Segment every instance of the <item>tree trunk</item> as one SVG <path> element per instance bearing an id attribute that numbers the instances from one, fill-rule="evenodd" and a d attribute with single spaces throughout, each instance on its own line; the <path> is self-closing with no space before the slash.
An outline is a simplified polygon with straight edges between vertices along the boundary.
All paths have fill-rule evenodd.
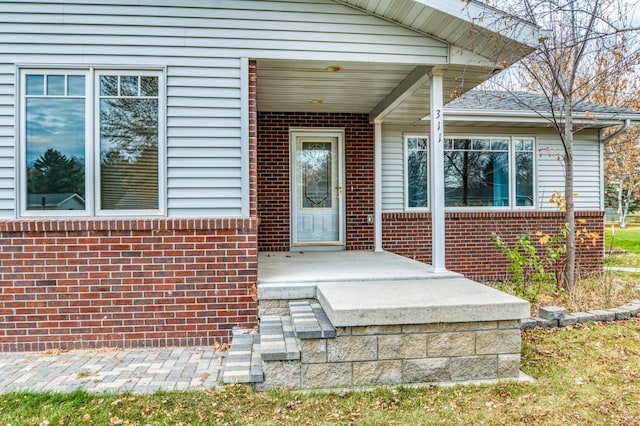
<path id="1" fill-rule="evenodd" d="M 575 284 L 576 246 L 575 219 L 574 192 L 573 193 L 574 183 L 573 144 L 572 101 L 568 96 L 564 101 L 565 113 L 564 141 L 565 155 L 565 199 L 566 203 L 565 220 L 567 226 L 566 245 L 566 263 L 564 275 L 565 287 L 570 296 L 574 294 Z"/>
<path id="2" fill-rule="evenodd" d="M 622 199 L 622 201 L 620 205 L 621 209 L 620 220 L 620 228 L 626 228 L 626 220 L 628 215 L 631 202 L 632 194 L 632 189 L 628 189 L 626 196 Z"/>
<path id="3" fill-rule="evenodd" d="M 618 185 L 617 192 L 617 212 L 619 215 L 619 224 L 620 228 L 626 228 L 626 216 L 624 213 L 624 207 L 625 201 L 624 192 L 623 187 L 624 189 L 624 180 L 621 179 L 617 184 Z"/>

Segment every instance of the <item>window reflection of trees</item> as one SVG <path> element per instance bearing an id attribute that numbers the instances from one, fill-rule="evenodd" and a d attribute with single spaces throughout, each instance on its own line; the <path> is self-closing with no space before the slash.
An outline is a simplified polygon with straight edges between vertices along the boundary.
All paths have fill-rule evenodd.
<path id="1" fill-rule="evenodd" d="M 421 138 L 409 138 L 407 141 L 407 165 L 408 207 L 426 207 L 428 198 L 427 189 L 428 178 L 427 174 L 428 166 L 428 152 L 427 139 Z"/>
<path id="2" fill-rule="evenodd" d="M 84 197 L 84 166 L 81 160 L 74 157 L 67 157 L 55 149 L 49 148 L 44 154 L 32 163 L 28 169 L 27 185 L 29 194 L 44 194 L 75 193 Z"/>
<path id="3" fill-rule="evenodd" d="M 81 75 L 50 74 L 26 74 L 25 101 L 25 123 L 26 127 L 25 140 L 26 162 L 26 210 L 84 210 L 85 184 L 85 78 Z"/>
<path id="4" fill-rule="evenodd" d="M 136 97 L 140 95 L 157 95 L 157 77 L 120 76 L 119 80 L 116 76 L 102 76 L 101 81 L 100 95 L 119 96 L 100 99 L 100 144 L 101 184 L 101 209 L 158 209 L 158 99 Z"/>
<path id="5" fill-rule="evenodd" d="M 509 206 L 508 166 L 508 152 L 492 151 L 491 141 L 485 140 L 453 139 L 450 149 L 445 150 L 445 197 L 447 206 Z M 508 146 L 501 141 L 496 141 L 496 147 L 507 150 Z"/>
<path id="6" fill-rule="evenodd" d="M 516 204 L 519 206 L 533 206 L 533 152 L 516 152 Z"/>

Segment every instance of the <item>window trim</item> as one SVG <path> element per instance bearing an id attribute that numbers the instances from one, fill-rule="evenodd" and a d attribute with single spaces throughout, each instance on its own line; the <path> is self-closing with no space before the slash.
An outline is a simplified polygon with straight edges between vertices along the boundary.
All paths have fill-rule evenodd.
<path id="1" fill-rule="evenodd" d="M 166 73 L 164 68 L 152 67 L 85 67 L 79 66 L 59 67 L 25 66 L 18 68 L 19 78 L 16 92 L 17 98 L 19 123 L 18 136 L 18 151 L 16 157 L 17 183 L 15 192 L 19 217 L 119 217 L 162 216 L 166 215 L 166 159 L 167 155 L 166 142 Z M 26 78 L 27 74 L 44 74 L 85 75 L 85 210 L 27 210 L 26 126 Z M 99 75 L 106 74 L 146 76 L 156 76 L 158 80 L 158 209 L 108 210 L 101 209 L 100 202 L 101 196 L 100 192 L 99 119 Z"/>
<path id="2" fill-rule="evenodd" d="M 511 208 L 514 210 L 532 210 L 536 209 L 538 200 L 537 181 L 538 172 L 537 165 L 538 167 L 537 154 L 537 139 L 535 136 L 521 135 L 511 135 L 511 143 L 514 149 L 510 149 L 510 163 L 513 170 L 510 179 L 513 179 L 513 184 L 511 189 L 509 190 L 513 192 L 512 196 L 513 204 Z M 531 140 L 533 145 L 531 150 L 532 154 L 532 206 L 517 206 L 516 167 L 515 169 L 516 160 L 515 139 L 526 140 Z"/>
<path id="3" fill-rule="evenodd" d="M 164 138 L 164 86 L 163 72 L 147 69 L 131 69 L 106 68 L 93 70 L 93 91 L 92 96 L 94 125 L 93 130 L 94 163 L 93 186 L 95 216 L 131 216 L 160 215 L 165 211 L 164 202 L 165 198 L 164 193 L 164 163 L 165 151 L 163 142 Z M 104 75 L 131 76 L 154 76 L 158 78 L 158 97 L 152 97 L 158 99 L 158 209 L 112 210 L 102 209 L 100 204 L 101 196 L 100 161 L 100 127 L 99 118 L 101 97 L 99 93 L 100 87 L 100 77 Z"/>
<path id="4" fill-rule="evenodd" d="M 90 158 L 92 145 L 88 142 L 91 138 L 92 120 L 93 110 L 89 96 L 90 76 L 87 69 L 71 68 L 30 68 L 20 68 L 18 95 L 19 113 L 19 130 L 17 164 L 19 182 L 16 186 L 16 196 L 20 216 L 29 217 L 49 217 L 53 216 L 68 217 L 86 217 L 91 216 L 91 206 L 87 201 L 87 190 L 90 184 L 90 173 L 87 166 L 87 159 Z M 85 112 L 85 142 L 84 146 L 85 154 L 85 210 L 27 210 L 27 146 L 26 139 L 27 119 L 27 97 L 38 97 L 38 95 L 27 95 L 26 77 L 30 74 L 59 75 L 85 75 L 85 93 L 83 98 L 85 102 L 84 108 Z M 42 94 L 42 99 L 48 96 Z"/>
<path id="5" fill-rule="evenodd" d="M 461 206 L 457 207 L 449 206 L 445 206 L 446 211 L 499 211 L 522 210 L 535 210 L 538 202 L 538 181 L 537 177 L 538 173 L 537 148 L 538 142 L 536 137 L 528 134 L 524 135 L 476 134 L 445 134 L 444 139 L 507 139 L 509 146 L 508 154 L 509 162 L 509 206 Z M 532 206 L 516 206 L 516 171 L 515 162 L 516 156 L 515 143 L 516 139 L 523 140 L 531 140 L 533 144 L 532 184 L 533 192 Z M 403 182 L 404 188 L 403 192 L 404 202 L 404 211 L 431 211 L 431 206 L 430 202 L 431 194 L 431 182 L 429 178 L 427 182 L 428 192 L 427 203 L 427 207 L 408 207 L 408 169 L 407 165 L 408 157 L 408 152 L 407 139 L 412 137 L 429 139 L 428 135 L 423 133 L 407 133 L 403 135 Z M 431 147 L 429 143 L 427 153 L 427 160 L 429 163 L 431 156 Z"/>

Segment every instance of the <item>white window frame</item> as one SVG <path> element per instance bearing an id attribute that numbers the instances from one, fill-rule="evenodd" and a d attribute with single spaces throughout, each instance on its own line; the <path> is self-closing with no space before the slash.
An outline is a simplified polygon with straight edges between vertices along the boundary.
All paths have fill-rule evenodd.
<path id="1" fill-rule="evenodd" d="M 404 207 L 406 211 L 430 211 L 430 203 L 431 181 L 429 173 L 427 173 L 427 191 L 426 204 L 425 206 L 417 207 L 409 207 L 409 185 L 408 156 L 409 158 L 408 140 L 412 138 L 421 139 L 425 139 L 427 142 L 427 172 L 430 170 L 431 153 L 429 147 L 429 136 L 423 134 L 411 133 L 403 134 L 403 168 L 404 172 L 403 175 L 404 197 Z"/>
<path id="2" fill-rule="evenodd" d="M 17 187 L 16 195 L 21 216 L 44 217 L 58 216 L 65 217 L 85 217 L 91 215 L 91 207 L 87 202 L 87 191 L 90 187 L 89 173 L 87 169 L 87 159 L 90 158 L 92 148 L 88 142 L 91 138 L 92 105 L 90 100 L 88 87 L 90 87 L 89 74 L 86 69 L 39 68 L 26 68 L 20 70 L 19 91 L 19 149 L 17 157 L 17 166 L 19 181 Z M 28 74 L 45 74 L 45 93 L 46 91 L 46 75 L 80 75 L 85 76 L 85 92 L 84 96 L 85 104 L 85 210 L 27 210 L 27 185 L 26 124 L 26 107 L 27 103 L 26 84 L 26 78 Z M 32 98 L 37 98 L 39 95 L 28 95 Z M 42 99 L 48 96 L 42 94 Z"/>
<path id="3" fill-rule="evenodd" d="M 166 119 L 165 71 L 156 67 L 127 68 L 110 67 L 27 67 L 19 68 L 19 85 L 18 92 L 19 118 L 19 148 L 17 157 L 18 183 L 16 193 L 19 215 L 25 217 L 103 217 L 114 216 L 118 217 L 161 216 L 166 212 Z M 26 128 L 26 78 L 27 74 L 85 75 L 85 210 L 27 210 Z M 158 79 L 158 208 L 146 210 L 105 210 L 100 207 L 100 175 L 99 80 L 99 75 L 121 75 L 154 76 Z"/>
<path id="4" fill-rule="evenodd" d="M 94 70 L 93 76 L 94 76 L 93 99 L 94 105 L 94 148 L 96 152 L 93 158 L 95 171 L 93 184 L 94 194 L 94 203 L 96 216 L 130 216 L 161 215 L 164 210 L 164 184 L 165 180 L 164 175 L 164 159 L 165 155 L 164 142 L 164 124 L 163 119 L 164 115 L 164 87 L 163 72 L 155 70 L 145 70 L 131 69 L 123 70 L 117 69 L 100 69 Z M 99 147 L 100 141 L 99 115 L 100 109 L 100 98 L 99 93 L 100 87 L 100 77 L 105 75 L 130 76 L 153 76 L 158 78 L 158 93 L 157 97 L 148 97 L 158 99 L 158 209 L 114 210 L 108 210 L 102 209 L 100 204 L 101 196 L 100 165 L 100 151 Z"/>
<path id="5" fill-rule="evenodd" d="M 509 146 L 508 158 L 509 158 L 509 206 L 464 206 L 456 207 L 446 206 L 446 210 L 453 211 L 497 211 L 520 210 L 535 210 L 537 205 L 538 198 L 537 179 L 538 168 L 537 159 L 537 141 L 536 137 L 529 135 L 522 135 L 476 134 L 470 135 L 459 134 L 449 135 L 445 134 L 444 139 L 507 139 Z M 531 206 L 517 206 L 516 193 L 516 174 L 515 161 L 516 157 L 515 144 L 515 140 L 531 140 L 533 144 L 532 156 L 533 160 L 532 168 L 533 176 L 532 175 L 533 201 Z M 405 211 L 430 211 L 431 207 L 429 194 L 427 197 L 427 207 L 408 207 L 408 151 L 407 140 L 410 138 L 423 138 L 428 140 L 428 135 L 417 133 L 408 133 L 403 135 L 403 151 L 404 207 Z M 427 162 L 430 163 L 431 153 L 427 148 Z M 427 184 L 430 195 L 430 185 L 433 183 L 428 180 Z"/>

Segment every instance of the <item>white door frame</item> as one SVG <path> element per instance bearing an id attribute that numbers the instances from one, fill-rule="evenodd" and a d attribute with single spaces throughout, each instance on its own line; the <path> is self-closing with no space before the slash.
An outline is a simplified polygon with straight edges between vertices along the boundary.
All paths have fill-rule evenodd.
<path id="1" fill-rule="evenodd" d="M 290 246 L 292 251 L 313 250 L 344 250 L 346 247 L 346 220 L 345 155 L 344 128 L 293 128 L 289 130 L 290 138 L 290 211 L 291 215 L 290 228 Z M 334 187 L 340 187 L 338 199 L 339 240 L 334 242 L 300 243 L 296 242 L 297 228 L 297 207 L 295 203 L 298 186 L 296 168 L 297 138 L 301 136 L 326 137 L 337 138 L 338 148 L 338 177 Z"/>

